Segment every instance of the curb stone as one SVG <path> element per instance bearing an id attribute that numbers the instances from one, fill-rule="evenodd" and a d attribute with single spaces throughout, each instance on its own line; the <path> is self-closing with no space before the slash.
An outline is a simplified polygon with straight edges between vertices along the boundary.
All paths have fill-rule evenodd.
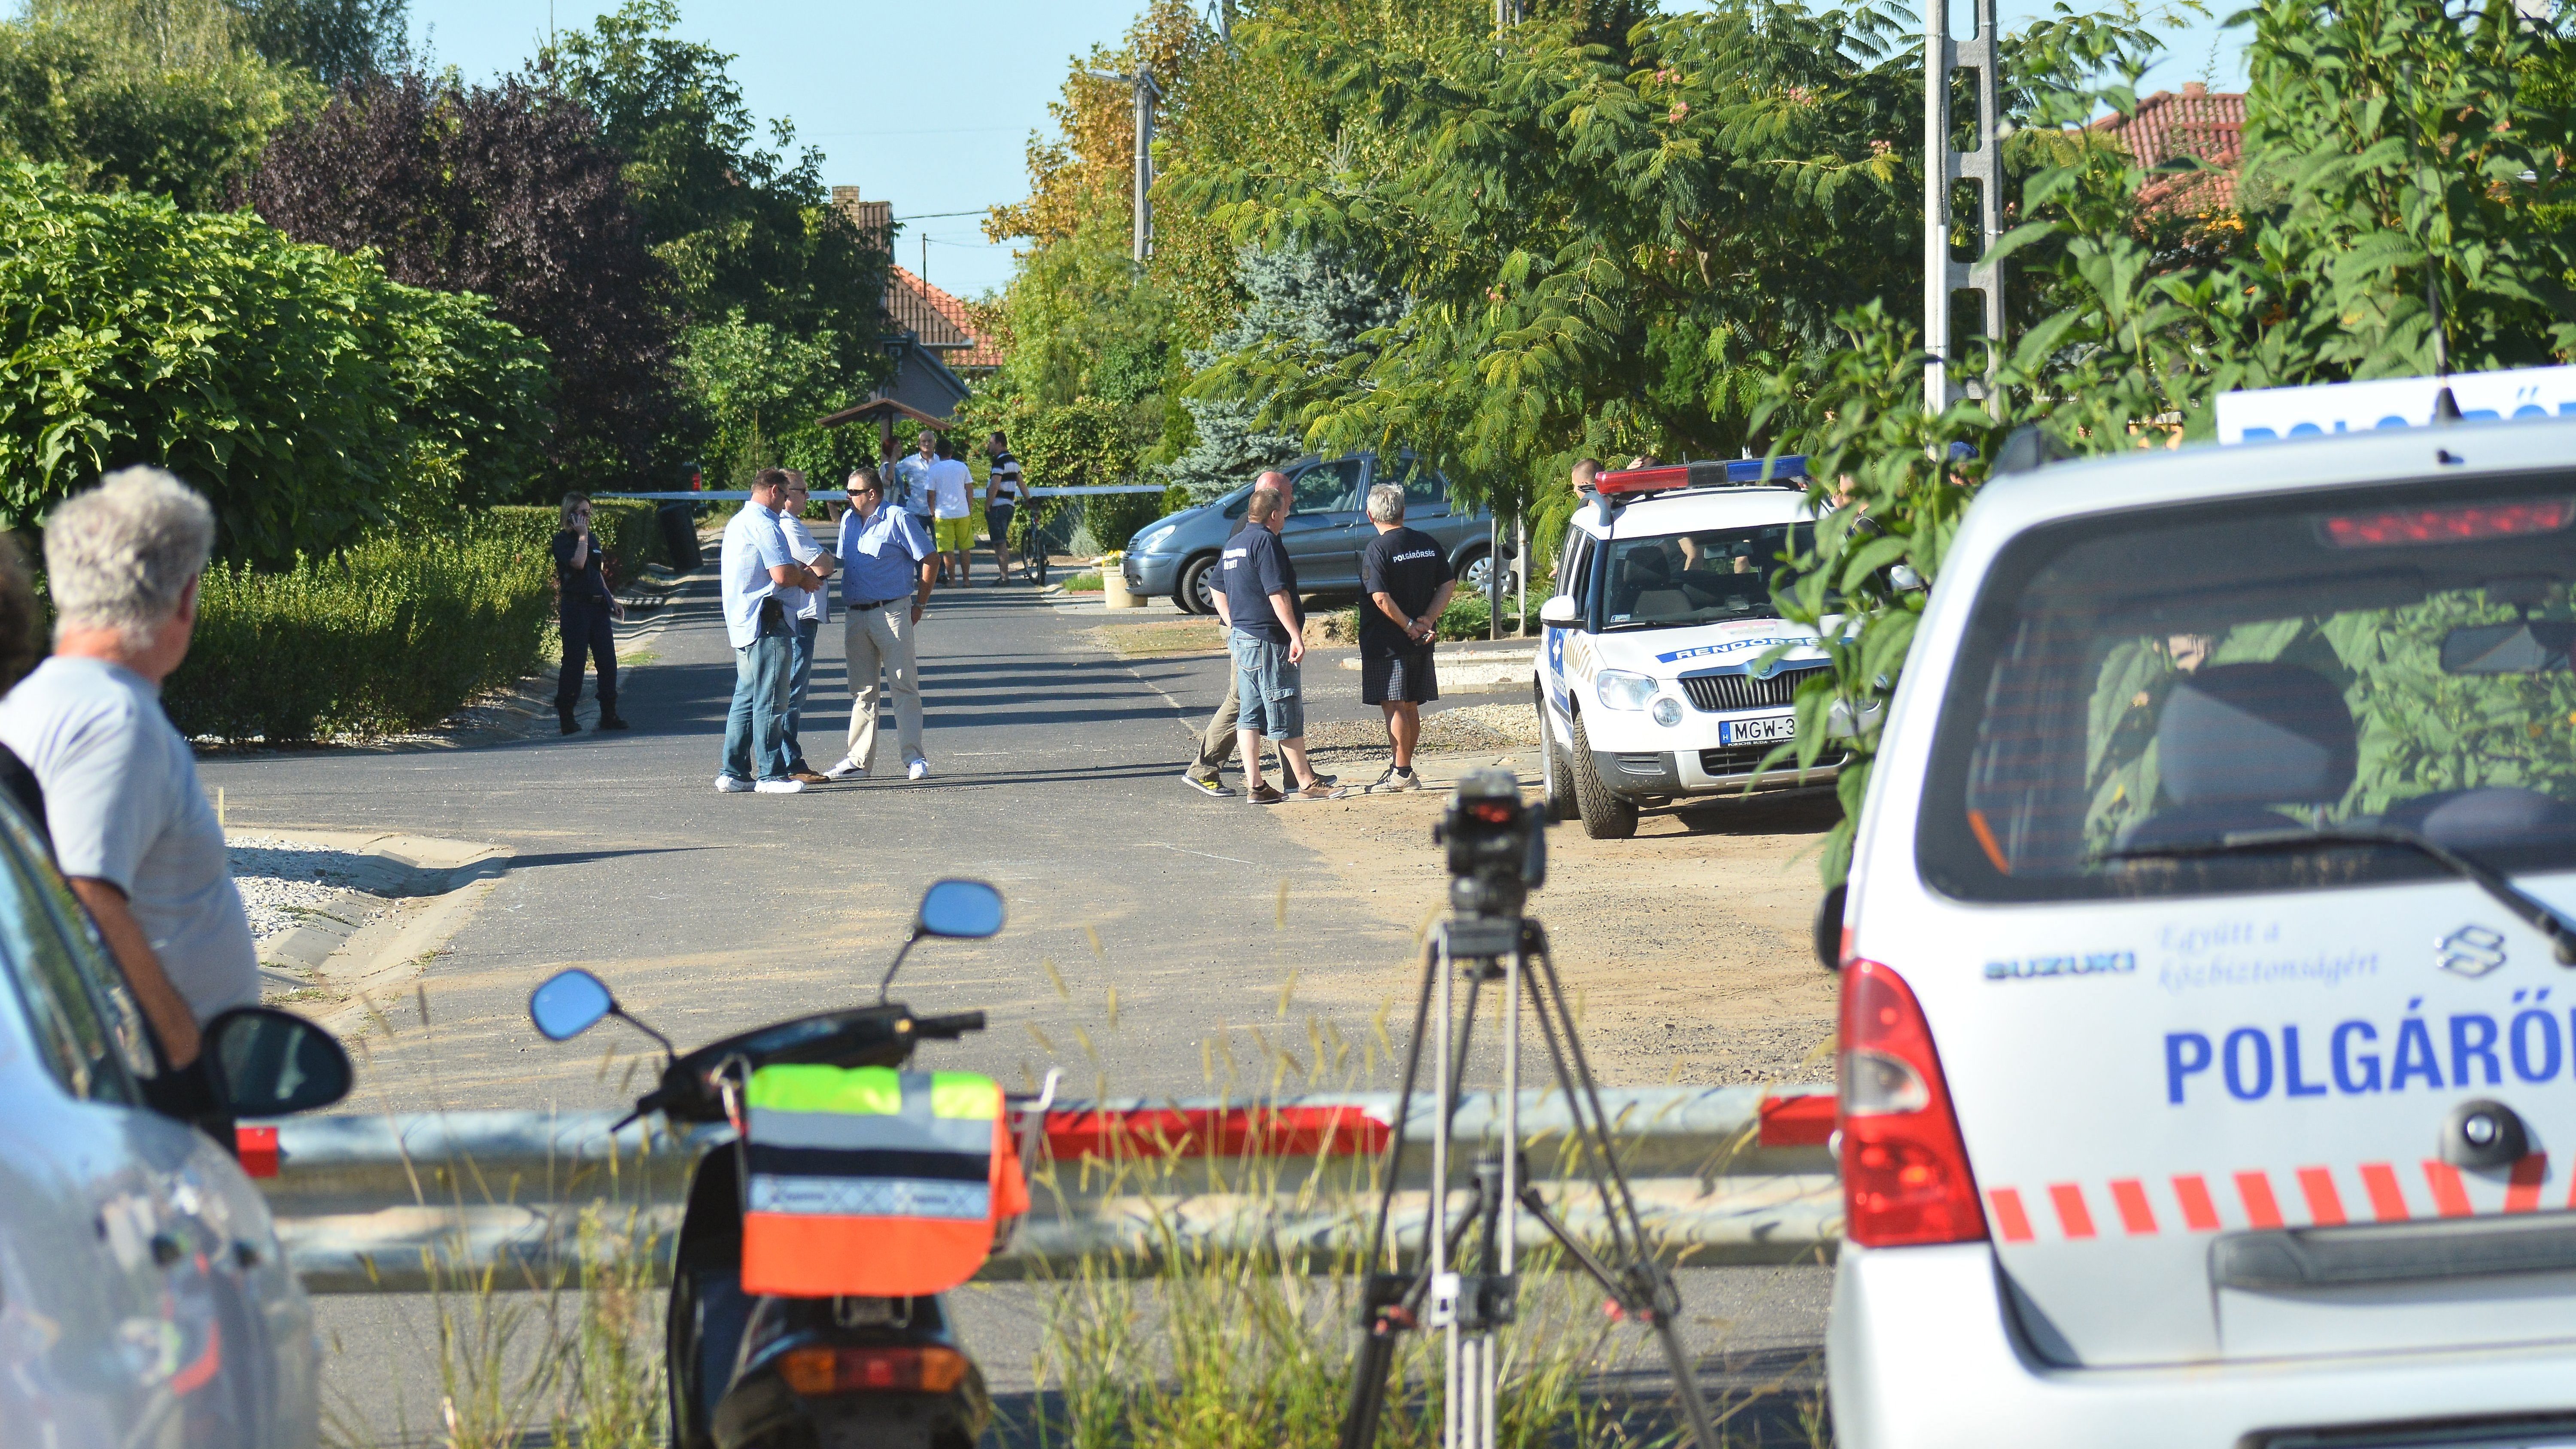
<path id="1" fill-rule="evenodd" d="M 350 888 L 387 899 L 393 909 L 362 926 L 324 912 L 316 912 L 260 949 L 263 995 L 303 1007 L 316 1023 L 341 1035 L 359 1027 L 370 1007 L 368 997 L 407 984 L 465 923 L 506 872 L 512 853 L 503 846 L 396 832 L 344 832 L 263 825 L 255 832 L 327 848 L 352 858 Z"/>

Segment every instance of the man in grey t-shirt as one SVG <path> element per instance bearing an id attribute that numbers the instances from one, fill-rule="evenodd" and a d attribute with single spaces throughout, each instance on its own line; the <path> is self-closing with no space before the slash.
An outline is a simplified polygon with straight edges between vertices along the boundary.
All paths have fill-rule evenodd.
<path id="1" fill-rule="evenodd" d="M 186 1066 L 198 1055 L 198 1028 L 225 1009 L 259 1002 L 255 946 L 230 870 L 223 832 L 199 785 L 191 750 L 160 708 L 159 687 L 187 654 L 195 620 L 200 576 L 210 555 L 215 519 L 205 499 L 165 472 L 140 467 L 121 470 L 63 504 L 46 522 L 45 555 L 57 616 L 55 652 L 0 702 L 0 741 L 25 761 L 41 783 L 58 863 L 113 953 L 173 1066 Z"/>

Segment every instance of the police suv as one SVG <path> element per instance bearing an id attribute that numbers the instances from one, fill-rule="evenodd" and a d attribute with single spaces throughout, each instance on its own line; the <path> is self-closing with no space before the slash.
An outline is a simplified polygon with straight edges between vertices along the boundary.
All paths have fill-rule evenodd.
<path id="1" fill-rule="evenodd" d="M 1694 463 L 1604 473 L 1571 522 L 1557 573 L 1559 593 L 1542 607 L 1542 644 L 1534 664 L 1533 699 L 1541 719 L 1546 792 L 1560 819 L 1577 816 L 1592 839 L 1633 836 L 1640 809 L 1687 796 L 1743 791 L 1774 748 L 1795 738 L 1792 702 L 1799 684 L 1826 664 L 1812 632 L 1783 623 L 1771 601 L 1771 584 L 1784 559 L 1804 548 L 1811 521 L 1803 491 L 1805 459 L 1764 460 Z M 1833 779 L 1839 757 L 1832 754 L 1803 780 L 1815 785 Z M 1767 786 L 1800 783 L 1791 767 L 1761 776 Z"/>
<path id="2" fill-rule="evenodd" d="M 1840 1159 L 1848 1215 L 1828 1341 L 1833 1420 L 1844 1446 L 2088 1445 L 2253 1449 L 2576 1444 L 2576 643 L 2576 420 L 2402 427 L 2049 467 L 1988 482 L 1957 532 L 1886 719 L 1843 906 Z"/>

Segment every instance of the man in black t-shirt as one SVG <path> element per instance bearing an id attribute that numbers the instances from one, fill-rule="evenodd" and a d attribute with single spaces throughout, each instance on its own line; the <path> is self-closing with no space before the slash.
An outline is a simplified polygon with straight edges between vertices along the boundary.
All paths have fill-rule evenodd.
<path id="1" fill-rule="evenodd" d="M 1457 584 L 1438 540 L 1404 525 L 1405 501 L 1402 487 L 1384 483 L 1369 490 L 1367 512 L 1379 535 L 1362 552 L 1361 571 L 1364 597 L 1360 626 L 1363 703 L 1382 706 L 1392 747 L 1392 762 L 1369 791 L 1410 791 L 1422 788 L 1411 767 L 1420 732 L 1420 705 L 1438 698 L 1433 646 L 1437 622 Z"/>
<path id="2" fill-rule="evenodd" d="M 1251 496 L 1242 528 L 1226 542 L 1220 557 L 1219 610 L 1228 627 L 1228 645 L 1234 661 L 1240 713 L 1238 732 L 1249 803 L 1274 804 L 1291 797 L 1329 800 L 1345 793 L 1316 776 L 1305 756 L 1301 675 L 1303 618 L 1293 563 L 1278 536 L 1287 514 L 1281 494 L 1257 489 Z M 1297 779 L 1287 794 L 1264 784 L 1260 777 L 1260 745 L 1265 736 L 1278 742 L 1283 761 Z"/>

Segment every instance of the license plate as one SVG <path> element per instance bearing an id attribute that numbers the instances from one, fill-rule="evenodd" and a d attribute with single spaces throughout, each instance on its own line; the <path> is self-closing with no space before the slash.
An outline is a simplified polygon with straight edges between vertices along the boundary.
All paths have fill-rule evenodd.
<path id="1" fill-rule="evenodd" d="M 1778 743 L 1793 740 L 1795 736 L 1795 717 L 1793 713 L 1767 717 L 1720 722 L 1720 744 L 1724 746 Z"/>

